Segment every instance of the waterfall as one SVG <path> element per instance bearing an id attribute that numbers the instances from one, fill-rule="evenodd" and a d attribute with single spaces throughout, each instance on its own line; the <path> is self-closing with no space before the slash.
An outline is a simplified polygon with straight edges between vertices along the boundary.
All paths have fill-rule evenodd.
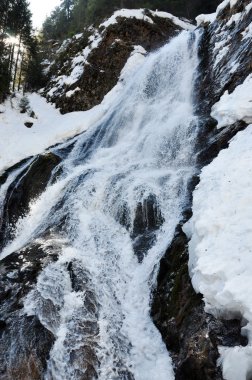
<path id="1" fill-rule="evenodd" d="M 45 191 L 29 204 L 29 212 L 16 223 L 14 238 L 2 249 L 1 259 L 35 241 L 48 252 L 54 248 L 57 252 L 57 259 L 51 260 L 40 273 L 36 285 L 25 298 L 24 312 L 29 315 L 36 315 L 44 326 L 53 333 L 55 340 L 48 359 L 45 380 L 69 380 L 92 379 L 96 377 L 100 380 L 170 380 L 174 378 L 171 360 L 164 343 L 150 316 L 150 305 L 151 293 L 155 283 L 160 260 L 172 238 L 176 227 L 180 221 L 187 201 L 189 182 L 195 172 L 195 159 L 194 150 L 197 133 L 197 120 L 193 105 L 193 84 L 198 63 L 197 52 L 197 39 L 194 34 L 184 31 L 168 44 L 148 56 L 141 67 L 128 80 L 121 94 L 106 115 L 96 124 L 72 142 L 64 145 L 64 155 L 61 145 L 52 149 L 54 153 L 62 156 L 63 160 L 54 171 Z"/>

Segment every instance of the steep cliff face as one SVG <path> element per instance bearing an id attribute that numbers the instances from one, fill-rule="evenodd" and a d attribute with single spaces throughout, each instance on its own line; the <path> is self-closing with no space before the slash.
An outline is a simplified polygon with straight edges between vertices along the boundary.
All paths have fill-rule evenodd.
<path id="1" fill-rule="evenodd" d="M 214 104 L 219 101 L 226 91 L 231 94 L 237 86 L 243 83 L 251 72 L 252 52 L 251 26 L 252 18 L 252 10 L 251 1 L 238 1 L 233 2 L 223 1 L 217 9 L 216 13 L 209 16 L 200 15 L 197 19 L 199 27 L 203 27 L 203 34 L 200 46 L 199 52 L 201 59 L 198 92 L 196 88 L 196 94 L 199 113 L 203 122 L 202 134 L 202 138 L 199 136 L 201 151 L 199 154 L 199 163 L 202 165 L 209 163 L 218 153 L 222 149 L 226 147 L 229 140 L 240 130 L 248 125 L 238 118 L 234 122 L 229 123 L 228 127 L 220 130 L 216 128 L 216 120 L 212 118 L 217 116 L 211 111 Z"/>
<path id="2" fill-rule="evenodd" d="M 199 75 L 195 91 L 196 103 L 201 125 L 198 138 L 198 165 L 200 169 L 211 162 L 218 154 L 221 149 L 227 148 L 232 137 L 247 127 L 250 113 L 248 109 L 244 113 L 237 111 L 241 108 L 245 109 L 250 96 L 249 89 L 243 89 L 243 101 L 238 100 L 238 94 L 233 96 L 237 100 L 235 112 L 226 102 L 221 108 L 218 102 L 226 97 L 247 80 L 252 70 L 251 64 L 252 40 L 251 36 L 252 6 L 251 1 L 226 1 L 222 2 L 214 15 L 202 15 L 197 18 L 198 26 L 203 29 L 199 50 L 200 63 L 199 68 Z M 240 348 L 248 344 L 248 338 L 241 333 L 241 321 L 237 319 L 229 320 L 217 319 L 212 315 L 204 311 L 205 305 L 200 293 L 196 295 L 191 283 L 188 273 L 188 238 L 179 226 L 173 241 L 161 262 L 157 286 L 153 299 L 152 310 L 153 319 L 160 330 L 168 349 L 172 354 L 176 371 L 176 379 L 184 380 L 193 379 L 223 379 L 221 367 L 217 367 L 220 346 Z M 182 224 L 191 217 L 190 204 Z M 199 180 L 196 176 L 192 183 L 192 191 Z M 217 122 L 214 118 L 222 120 L 221 127 L 217 128 Z"/>
<path id="3" fill-rule="evenodd" d="M 87 110 L 100 103 L 104 97 L 117 83 L 121 72 L 130 55 L 136 50 L 143 55 L 160 47 L 176 35 L 183 29 L 192 29 L 193 26 L 165 12 L 156 12 L 144 10 L 122 10 L 115 13 L 111 18 L 107 20 L 97 29 L 89 28 L 82 33 L 76 36 L 71 40 L 65 41 L 57 54 L 55 61 L 50 65 L 48 75 L 48 83 L 43 92 L 49 101 L 54 102 L 60 109 L 62 113 L 76 111 Z"/>

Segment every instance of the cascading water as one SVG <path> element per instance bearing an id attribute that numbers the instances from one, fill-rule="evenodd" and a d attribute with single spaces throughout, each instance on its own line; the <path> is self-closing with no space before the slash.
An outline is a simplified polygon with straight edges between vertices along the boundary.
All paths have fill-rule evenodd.
<path id="1" fill-rule="evenodd" d="M 30 212 L 18 221 L 14 239 L 6 245 L 1 254 L 1 259 L 35 241 L 46 249 L 57 245 L 58 258 L 43 268 L 33 290 L 26 296 L 24 310 L 29 315 L 36 315 L 44 326 L 53 333 L 55 340 L 48 359 L 45 379 L 60 380 L 76 380 L 97 378 L 101 380 L 119 379 L 152 380 L 174 379 L 172 364 L 165 346 L 150 317 L 150 299 L 160 259 L 172 238 L 176 227 L 181 219 L 188 193 L 188 183 L 195 171 L 194 146 L 197 133 L 197 119 L 194 113 L 192 97 L 194 78 L 198 62 L 196 36 L 188 32 L 183 32 L 167 45 L 147 57 L 144 63 L 126 84 L 123 92 L 101 121 L 76 139 L 61 163 L 53 172 L 51 180 L 43 194 L 30 204 Z M 58 146 L 52 150 L 60 156 L 62 146 Z"/>

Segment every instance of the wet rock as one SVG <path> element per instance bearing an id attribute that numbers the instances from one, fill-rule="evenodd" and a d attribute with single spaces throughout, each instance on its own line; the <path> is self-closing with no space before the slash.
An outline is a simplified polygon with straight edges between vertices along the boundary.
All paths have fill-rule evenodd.
<path id="1" fill-rule="evenodd" d="M 34 380 L 43 378 L 43 374 L 46 367 L 46 363 L 49 353 L 54 341 L 53 334 L 46 329 L 35 316 L 28 316 L 23 311 L 23 305 L 25 297 L 35 284 L 38 275 L 42 269 L 50 260 L 54 260 L 56 256 L 48 254 L 39 244 L 34 244 L 30 246 L 22 249 L 1 260 L 0 296 L 0 378 L 4 380 L 11 380 L 15 379 L 22 380 Z"/>
<path id="2" fill-rule="evenodd" d="M 223 380 L 221 370 L 217 365 L 217 360 L 219 356 L 218 349 L 218 345 L 228 346 L 243 345 L 247 344 L 247 339 L 241 336 L 241 321 L 237 320 L 228 321 L 215 319 L 212 315 L 208 314 L 204 311 L 204 303 L 200 294 L 196 294 L 192 286 L 188 270 L 188 253 L 187 238 L 179 226 L 171 245 L 162 259 L 160 265 L 160 269 L 157 281 L 157 287 L 153 296 L 152 310 L 151 312 L 154 322 L 160 331 L 173 360 L 176 380 Z"/>
<path id="3" fill-rule="evenodd" d="M 139 202 L 136 209 L 135 214 L 133 225 L 133 230 L 131 236 L 133 240 L 133 247 L 134 251 L 138 258 L 139 262 L 142 262 L 145 254 L 154 243 L 156 239 L 155 231 L 157 231 L 160 227 L 163 224 L 164 220 L 162 216 L 161 211 L 157 203 L 156 197 L 154 195 L 150 195 L 142 202 L 144 203 Z"/>
<path id="4" fill-rule="evenodd" d="M 14 182 L 10 186 L 5 197 L 4 208 L 0 217 L 0 231 L 2 238 L 0 242 L 0 246 L 4 244 L 5 241 L 11 237 L 14 231 L 13 228 L 19 217 L 24 215 L 29 209 L 29 203 L 40 195 L 46 187 L 51 177 L 53 169 L 60 163 L 61 159 L 53 153 L 49 153 L 35 157 L 31 164 L 27 167 L 19 174 Z M 3 184 L 7 178 L 4 174 L 2 180 Z M 1 184 L 1 177 L 0 182 Z"/>

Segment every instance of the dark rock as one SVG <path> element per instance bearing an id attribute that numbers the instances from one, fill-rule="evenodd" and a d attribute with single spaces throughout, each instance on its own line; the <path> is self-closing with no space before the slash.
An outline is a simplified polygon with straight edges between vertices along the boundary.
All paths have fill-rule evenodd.
<path id="1" fill-rule="evenodd" d="M 59 157 L 52 153 L 45 154 L 35 157 L 31 164 L 27 168 L 25 165 L 24 171 L 21 172 L 10 186 L 5 197 L 3 213 L 0 216 L 0 230 L 2 238 L 0 242 L 0 246 L 13 235 L 13 228 L 19 217 L 24 215 L 29 209 L 29 203 L 40 195 L 46 187 L 51 177 L 52 171 L 59 163 L 61 161 Z M 7 180 L 5 174 L 2 181 Z"/>
<path id="2" fill-rule="evenodd" d="M 196 294 L 192 286 L 188 270 L 188 242 L 186 237 L 179 226 L 171 245 L 162 259 L 160 265 L 160 269 L 157 281 L 157 287 L 153 296 L 152 310 L 151 312 L 154 322 L 160 331 L 173 360 L 176 380 L 222 380 L 221 370 L 217 365 L 217 360 L 219 356 L 218 349 L 218 345 L 228 346 L 243 345 L 247 345 L 247 340 L 241 334 L 241 321 L 237 320 L 232 320 L 228 321 L 215 319 L 212 315 L 208 314 L 204 311 L 204 303 L 200 294 Z"/>
<path id="3" fill-rule="evenodd" d="M 41 379 L 43 376 L 50 350 L 54 341 L 53 334 L 43 327 L 36 316 L 28 316 L 23 313 L 23 306 L 24 298 L 33 287 L 42 268 L 56 257 L 46 252 L 37 244 L 34 244 L 10 255 L 1 261 L 0 296 L 1 303 L 0 306 L 0 378 L 5 380 L 22 379 L 32 380 Z"/>
<path id="4" fill-rule="evenodd" d="M 153 195 L 149 195 L 149 197 L 143 201 L 143 203 L 139 202 L 135 211 L 135 218 L 133 224 L 133 230 L 131 236 L 133 240 L 133 245 L 134 251 L 138 258 L 139 262 L 142 262 L 144 255 L 154 243 L 156 239 L 155 233 L 160 227 L 163 224 L 164 220 L 162 216 L 161 211 L 157 203 L 156 197 Z"/>
<path id="5" fill-rule="evenodd" d="M 31 128 L 32 127 L 34 123 L 32 122 L 25 122 L 24 124 L 27 128 Z"/>

